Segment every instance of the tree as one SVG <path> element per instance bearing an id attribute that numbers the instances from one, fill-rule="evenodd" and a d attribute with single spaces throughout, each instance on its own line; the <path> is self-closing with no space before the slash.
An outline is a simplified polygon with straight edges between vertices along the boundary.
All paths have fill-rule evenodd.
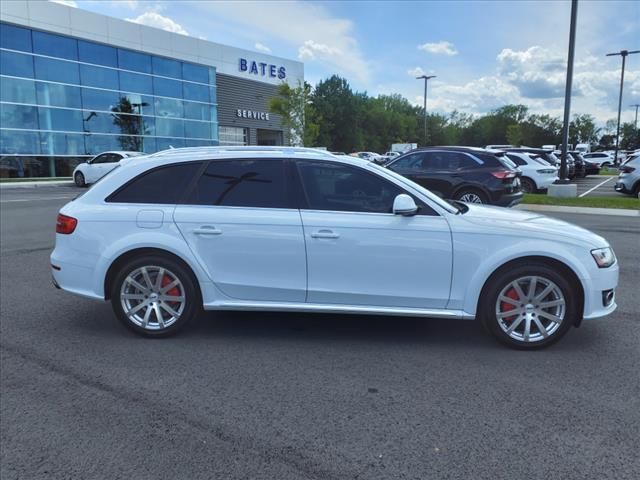
<path id="1" fill-rule="evenodd" d="M 620 148 L 624 150 L 634 150 L 640 148 L 640 130 L 634 128 L 634 123 L 629 122 L 621 125 L 621 133 Z"/>
<path id="2" fill-rule="evenodd" d="M 522 143 L 523 134 L 522 130 L 522 126 L 519 124 L 512 124 L 507 127 L 506 134 L 506 139 L 508 144 L 516 146 L 520 146 Z"/>
<path id="3" fill-rule="evenodd" d="M 597 137 L 600 129 L 596 127 L 594 117 L 588 114 L 576 114 L 570 123 L 569 128 L 569 143 L 573 144 L 574 146 L 579 143 L 584 143 L 595 144 L 598 139 Z"/>
<path id="4" fill-rule="evenodd" d="M 359 112 L 355 97 L 346 79 L 334 75 L 328 79 L 319 82 L 311 95 L 312 103 L 318 114 L 323 120 L 320 124 L 318 136 L 318 144 L 333 150 L 351 152 L 355 150 L 359 133 L 362 133 L 361 128 L 357 121 Z"/>
<path id="5" fill-rule="evenodd" d="M 269 111 L 280 116 L 283 127 L 289 131 L 289 143 L 295 145 L 314 146 L 319 132 L 318 116 L 311 102 L 312 87 L 306 81 L 303 85 L 299 83 L 297 87 L 292 87 L 286 83 L 282 83 L 278 88 L 278 95 L 269 99 Z"/>
<path id="6" fill-rule="evenodd" d="M 143 151 L 143 139 L 142 135 L 149 133 L 142 116 L 140 113 L 140 108 L 144 104 L 134 104 L 125 95 L 119 98 L 119 103 L 111 108 L 113 119 L 113 124 L 117 126 L 122 134 L 118 139 L 121 149 L 129 151 Z M 137 111 L 133 108 L 137 106 Z"/>

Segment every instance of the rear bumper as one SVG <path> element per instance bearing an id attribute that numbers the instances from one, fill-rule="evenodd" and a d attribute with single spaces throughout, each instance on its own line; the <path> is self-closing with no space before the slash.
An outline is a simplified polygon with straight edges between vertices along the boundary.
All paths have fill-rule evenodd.
<path id="1" fill-rule="evenodd" d="M 504 194 L 495 199 L 492 204 L 497 206 L 510 207 L 514 206 L 520 203 L 523 197 L 523 192 L 518 192 L 516 193 Z"/>
<path id="2" fill-rule="evenodd" d="M 66 257 L 59 249 L 55 249 L 50 256 L 52 279 L 53 285 L 57 288 L 91 299 L 103 300 L 105 299 L 90 288 L 94 283 L 94 268 L 80 265 L 78 261 Z"/>
<path id="3" fill-rule="evenodd" d="M 560 177 L 555 176 L 551 177 L 538 179 L 537 184 L 538 189 L 543 190 L 545 190 L 559 178 Z"/>

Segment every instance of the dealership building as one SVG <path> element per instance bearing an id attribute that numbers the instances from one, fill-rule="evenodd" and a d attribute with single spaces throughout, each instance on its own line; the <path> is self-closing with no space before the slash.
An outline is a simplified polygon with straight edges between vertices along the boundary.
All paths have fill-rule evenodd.
<path id="1" fill-rule="evenodd" d="M 281 145 L 289 142 L 280 117 L 269 112 L 268 105 L 282 81 L 294 85 L 304 81 L 303 64 L 297 61 L 223 45 L 122 20 L 55 3 L 28 0 L 4 2 L 0 13 L 0 177 L 69 177 L 75 165 L 98 153 L 110 150 L 132 150 L 150 153 L 169 148 L 210 145 Z"/>

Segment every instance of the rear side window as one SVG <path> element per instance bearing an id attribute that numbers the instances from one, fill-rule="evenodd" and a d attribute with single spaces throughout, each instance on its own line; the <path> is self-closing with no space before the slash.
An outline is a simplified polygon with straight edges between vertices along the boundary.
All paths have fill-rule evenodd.
<path id="1" fill-rule="evenodd" d="M 515 155 L 509 154 L 508 157 L 512 162 L 519 166 L 522 166 L 527 165 L 527 162 L 517 155 Z"/>
<path id="2" fill-rule="evenodd" d="M 289 208 L 287 188 L 284 170 L 284 161 L 276 159 L 247 159 L 245 160 L 211 161 L 202 175 L 198 180 L 186 203 L 194 205 L 210 205 L 246 207 Z"/>
<path id="3" fill-rule="evenodd" d="M 172 204 L 176 204 L 180 202 L 188 187 L 202 165 L 202 162 L 190 162 L 160 167 L 146 172 L 135 178 L 117 190 L 106 199 L 107 202 L 120 203 Z"/>

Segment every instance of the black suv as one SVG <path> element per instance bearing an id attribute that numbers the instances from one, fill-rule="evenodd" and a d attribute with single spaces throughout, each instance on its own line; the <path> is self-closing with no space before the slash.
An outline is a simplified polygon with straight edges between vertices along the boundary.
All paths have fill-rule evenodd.
<path id="1" fill-rule="evenodd" d="M 471 203 L 484 203 L 502 206 L 512 206 L 520 202 L 523 195 L 520 188 L 519 172 L 512 168 L 502 152 L 469 147 L 430 147 L 414 150 L 390 160 L 384 166 L 408 178 L 444 198 L 459 200 Z"/>

